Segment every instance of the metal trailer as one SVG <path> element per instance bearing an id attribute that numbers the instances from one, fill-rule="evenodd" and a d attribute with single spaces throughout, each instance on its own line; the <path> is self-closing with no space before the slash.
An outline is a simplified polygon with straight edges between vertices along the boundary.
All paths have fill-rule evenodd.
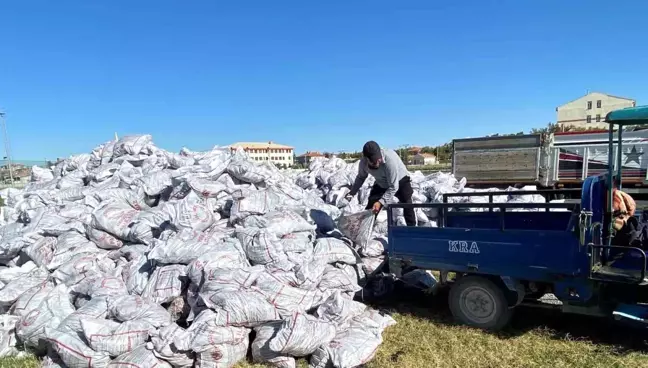
<path id="1" fill-rule="evenodd" d="M 585 178 L 578 203 L 493 203 L 493 196 L 529 194 L 517 192 L 488 193 L 490 203 L 393 204 L 388 207 L 389 232 L 388 261 L 390 271 L 399 276 L 403 268 L 417 268 L 442 271 L 441 283 L 447 283 L 447 273 L 453 273 L 457 276 L 450 285 L 449 301 L 450 309 L 457 320 L 468 325 L 488 329 L 499 329 L 507 324 L 515 307 L 523 304 L 533 306 L 547 306 L 543 299 L 548 293 L 553 295 L 552 305 L 563 312 L 614 318 L 642 326 L 648 323 L 648 282 L 646 278 L 646 254 L 643 249 L 617 243 L 612 226 L 612 165 L 606 174 Z M 392 209 L 407 208 L 438 208 L 441 216 L 438 228 L 394 226 Z M 611 124 L 648 124 L 648 106 L 614 111 L 605 119 Z M 614 130 L 610 126 L 609 152 L 614 152 Z M 623 165 L 617 164 L 617 177 L 622 177 Z M 617 148 L 621 152 L 623 142 L 621 138 Z M 549 191 L 542 194 L 551 195 L 560 191 Z M 470 194 L 485 196 L 482 192 Z M 479 208 L 484 211 L 466 211 Z"/>
<path id="2" fill-rule="evenodd" d="M 608 148 L 609 134 L 605 131 L 586 131 L 582 132 L 556 133 L 545 137 L 541 134 L 467 139 L 458 139 L 453 141 L 453 159 L 452 172 L 458 177 L 466 177 L 471 186 L 509 186 L 517 184 L 530 184 L 546 188 L 558 187 L 571 188 L 579 188 L 587 177 L 605 173 L 608 169 Z M 646 185 L 648 181 L 648 161 L 645 156 L 648 151 L 648 130 L 635 130 L 621 133 L 624 147 L 620 152 L 615 147 L 613 154 L 612 165 L 616 171 L 617 157 L 621 157 L 621 164 L 623 168 L 623 178 L 628 192 L 634 194 L 648 192 Z M 614 132 L 614 143 L 618 142 L 619 132 Z"/>

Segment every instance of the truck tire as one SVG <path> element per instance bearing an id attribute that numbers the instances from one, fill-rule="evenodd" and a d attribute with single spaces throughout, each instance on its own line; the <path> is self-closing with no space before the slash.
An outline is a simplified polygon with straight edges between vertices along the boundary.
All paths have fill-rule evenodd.
<path id="1" fill-rule="evenodd" d="M 449 306 L 452 313 L 456 320 L 463 324 L 473 327 L 489 330 L 499 330 L 506 326 L 510 320 L 513 311 L 509 307 L 508 301 L 503 291 L 493 282 L 483 277 L 475 276 L 468 276 L 460 278 L 450 289 L 449 300 Z"/>

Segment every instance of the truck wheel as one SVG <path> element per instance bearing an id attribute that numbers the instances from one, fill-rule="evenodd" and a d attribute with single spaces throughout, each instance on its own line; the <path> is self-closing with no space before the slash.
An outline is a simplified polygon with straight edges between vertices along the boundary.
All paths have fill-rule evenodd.
<path id="1" fill-rule="evenodd" d="M 449 296 L 449 303 L 450 309 L 454 317 L 460 322 L 469 326 L 483 329 L 494 330 L 498 330 L 506 326 L 512 315 L 512 310 L 509 308 L 507 298 L 500 288 L 494 283 L 486 278 L 475 276 L 461 277 L 452 287 Z"/>

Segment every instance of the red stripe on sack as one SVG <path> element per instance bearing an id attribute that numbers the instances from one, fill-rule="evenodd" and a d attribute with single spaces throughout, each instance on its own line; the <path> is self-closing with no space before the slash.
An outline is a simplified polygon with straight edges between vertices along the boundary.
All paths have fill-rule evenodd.
<path id="1" fill-rule="evenodd" d="M 276 299 L 281 295 L 281 291 L 283 290 L 285 286 L 282 285 L 281 287 L 275 296 L 272 300 L 271 303 L 276 306 L 275 303 Z"/>
<path id="2" fill-rule="evenodd" d="M 88 359 L 88 368 L 92 368 L 92 357 L 87 356 L 84 354 L 70 347 L 55 339 L 51 338 L 49 340 L 53 342 L 57 345 L 65 349 L 82 357 L 86 359 Z"/>
<path id="3" fill-rule="evenodd" d="M 149 331 L 147 330 L 138 330 L 134 331 L 129 331 L 121 333 L 109 334 L 94 334 L 90 335 L 90 340 L 91 340 L 95 337 L 105 337 L 120 336 L 132 334 L 141 333 L 146 333 Z"/>
<path id="4" fill-rule="evenodd" d="M 295 314 L 293 317 L 293 325 L 292 327 L 289 335 L 284 346 L 281 350 L 282 353 L 288 345 L 288 344 L 290 341 L 294 332 L 296 324 L 296 320 L 299 315 L 300 315 L 299 313 L 295 313 Z"/>
<path id="5" fill-rule="evenodd" d="M 138 368 L 144 368 L 141 366 L 136 364 L 125 362 L 116 362 L 114 361 L 109 364 L 110 366 L 115 365 L 123 365 Z"/>

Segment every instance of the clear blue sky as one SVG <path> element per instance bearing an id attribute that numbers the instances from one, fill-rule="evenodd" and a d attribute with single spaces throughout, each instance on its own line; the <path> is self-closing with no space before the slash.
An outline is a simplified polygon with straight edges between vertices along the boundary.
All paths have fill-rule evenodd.
<path id="1" fill-rule="evenodd" d="M 111 138 L 115 131 L 120 134 L 151 133 L 159 146 L 176 151 L 184 145 L 197 150 L 239 141 L 274 141 L 295 146 L 297 150 L 359 150 L 365 140 L 374 139 L 386 146 L 396 147 L 405 144 L 434 145 L 459 137 L 528 130 L 555 120 L 555 107 L 593 90 L 635 98 L 639 104 L 648 103 L 648 24 L 648 1 L 549 0 L 373 1 L 331 0 L 324 1 L 284 0 L 233 1 L 9 0 L 0 4 L 0 108 L 6 112 L 14 159 L 44 159 L 84 152 Z"/>

